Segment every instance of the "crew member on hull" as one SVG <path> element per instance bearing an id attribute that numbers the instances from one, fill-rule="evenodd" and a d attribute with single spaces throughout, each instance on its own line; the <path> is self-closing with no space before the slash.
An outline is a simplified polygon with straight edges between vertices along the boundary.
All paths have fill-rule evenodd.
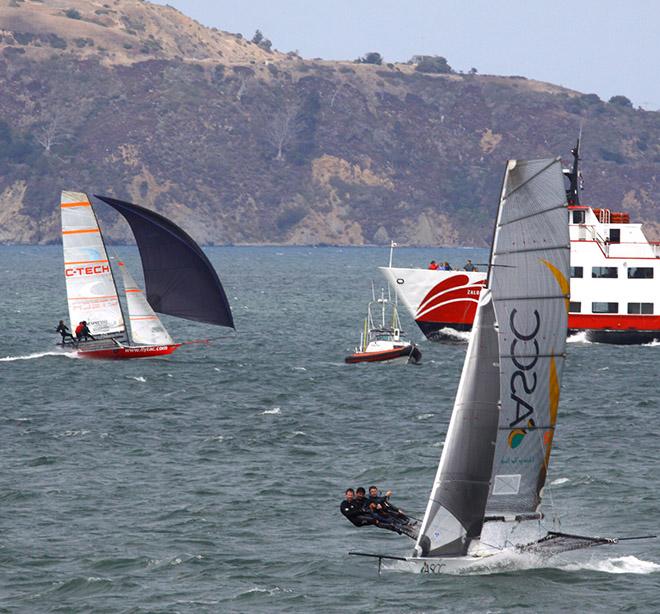
<path id="1" fill-rule="evenodd" d="M 95 337 L 91 333 L 86 321 L 82 321 L 76 328 L 75 332 L 78 341 L 85 341 L 89 339 L 95 340 Z"/>
<path id="2" fill-rule="evenodd" d="M 65 324 L 63 320 L 60 320 L 55 332 L 60 332 L 62 339 L 63 346 L 66 342 L 67 338 L 70 338 L 73 343 L 76 341 L 74 336 L 70 333 L 68 328 Z"/>
<path id="3" fill-rule="evenodd" d="M 345 499 L 340 506 L 341 513 L 354 525 L 359 527 L 366 526 L 373 526 L 406 535 L 412 539 L 416 539 L 419 531 L 419 522 L 409 517 L 388 502 L 387 499 L 391 494 L 390 490 L 383 498 L 378 492 L 377 487 L 373 486 L 370 489 L 370 498 L 365 497 L 365 490 L 361 487 L 357 489 L 357 494 L 351 487 L 345 491 Z"/>
<path id="4" fill-rule="evenodd" d="M 354 491 L 352 488 L 348 488 L 345 492 L 345 500 L 341 502 L 340 509 L 341 513 L 354 525 L 359 527 L 363 526 L 377 524 L 370 513 L 366 512 L 362 504 L 356 500 Z"/>

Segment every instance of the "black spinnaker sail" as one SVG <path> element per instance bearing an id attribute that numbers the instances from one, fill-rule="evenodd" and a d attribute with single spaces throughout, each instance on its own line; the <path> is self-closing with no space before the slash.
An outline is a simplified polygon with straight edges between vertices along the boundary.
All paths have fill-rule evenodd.
<path id="1" fill-rule="evenodd" d="M 196 321 L 234 328 L 233 316 L 225 293 L 217 273 L 199 245 L 184 231 L 175 224 L 158 213 L 131 203 L 104 196 L 94 196 L 117 210 L 128 222 L 133 232 L 141 256 L 148 302 L 156 312 Z"/>

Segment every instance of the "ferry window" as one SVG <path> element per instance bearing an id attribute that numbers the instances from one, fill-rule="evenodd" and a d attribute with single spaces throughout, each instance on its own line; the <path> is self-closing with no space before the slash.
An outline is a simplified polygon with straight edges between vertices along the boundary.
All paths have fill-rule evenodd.
<path id="1" fill-rule="evenodd" d="M 592 313 L 618 313 L 618 302 L 592 302 Z"/>
<path id="2" fill-rule="evenodd" d="M 574 313 L 580 313 L 581 311 L 581 302 L 577 302 L 571 301 L 569 307 L 569 312 Z"/>
<path id="3" fill-rule="evenodd" d="M 574 267 L 572 266 L 570 270 L 570 274 L 571 278 L 583 278 L 583 267 Z"/>
<path id="4" fill-rule="evenodd" d="M 628 279 L 653 279 L 654 275 L 654 269 L 651 267 L 628 267 Z"/>
<path id="5" fill-rule="evenodd" d="M 573 223 L 574 224 L 584 224 L 585 222 L 585 211 L 583 210 L 572 211 Z"/>
<path id="6" fill-rule="evenodd" d="M 620 229 L 610 229 L 609 238 L 610 243 L 620 243 L 621 238 L 620 237 Z"/>
<path id="7" fill-rule="evenodd" d="M 592 267 L 592 278 L 618 278 L 618 271 L 616 267 Z"/>
<path id="8" fill-rule="evenodd" d="M 653 303 L 628 303 L 628 314 L 653 314 Z"/>

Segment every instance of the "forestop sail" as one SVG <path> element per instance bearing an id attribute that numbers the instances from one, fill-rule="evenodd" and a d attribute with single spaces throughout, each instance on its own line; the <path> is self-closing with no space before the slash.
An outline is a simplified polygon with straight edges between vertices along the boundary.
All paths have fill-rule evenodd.
<path id="1" fill-rule="evenodd" d="M 95 214 L 86 194 L 66 191 L 61 193 L 61 214 L 64 263 L 64 272 L 68 302 L 70 322 L 72 327 L 85 320 L 93 334 L 116 334 L 125 332 L 125 326 L 109 261 Z"/>
<path id="2" fill-rule="evenodd" d="M 528 517 L 538 511 L 550 455 L 556 420 L 566 341 L 570 270 L 569 266 L 570 245 L 565 193 L 560 159 L 509 162 L 503 188 L 495 235 L 489 286 L 492 290 L 496 319 L 498 323 L 501 407 L 487 514 L 509 518 Z"/>
<path id="3" fill-rule="evenodd" d="M 458 556 L 466 554 L 470 540 L 480 535 L 485 515 L 522 517 L 536 512 L 545 478 L 556 418 L 567 328 L 569 261 L 569 240 L 565 193 L 559 158 L 530 161 L 510 161 L 507 166 L 498 212 L 488 285 L 482 293 L 440 462 L 414 554 L 418 556 Z"/>
<path id="4" fill-rule="evenodd" d="M 95 196 L 118 211 L 128 222 L 136 239 L 143 267 L 147 300 L 155 311 L 191 320 L 234 328 L 232 313 L 224 290 L 216 272 L 203 251 L 187 233 L 158 213 L 130 203 L 108 197 Z"/>
<path id="5" fill-rule="evenodd" d="M 118 262 L 122 275 L 126 296 L 132 341 L 137 344 L 148 345 L 169 345 L 174 342 L 147 301 L 142 291 L 138 286 L 123 262 Z"/>
<path id="6" fill-rule="evenodd" d="M 424 517 L 415 552 L 417 556 L 448 556 L 465 554 L 470 538 L 480 535 L 488 493 L 493 454 L 492 443 L 496 437 L 499 392 L 498 347 L 493 306 L 489 290 L 484 290 L 481 295 L 447 434 L 434 484 Z"/>

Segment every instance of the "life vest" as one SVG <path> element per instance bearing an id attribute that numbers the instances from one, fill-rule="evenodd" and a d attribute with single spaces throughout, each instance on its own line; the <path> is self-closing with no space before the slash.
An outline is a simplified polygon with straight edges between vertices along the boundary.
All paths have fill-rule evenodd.
<path id="1" fill-rule="evenodd" d="M 430 263 L 428 269 L 431 270 L 438 270 L 439 266 L 437 263 Z"/>
<path id="2" fill-rule="evenodd" d="M 82 332 L 84 329 L 84 325 L 81 323 L 79 323 L 76 328 L 75 331 L 76 336 L 79 336 Z"/>

